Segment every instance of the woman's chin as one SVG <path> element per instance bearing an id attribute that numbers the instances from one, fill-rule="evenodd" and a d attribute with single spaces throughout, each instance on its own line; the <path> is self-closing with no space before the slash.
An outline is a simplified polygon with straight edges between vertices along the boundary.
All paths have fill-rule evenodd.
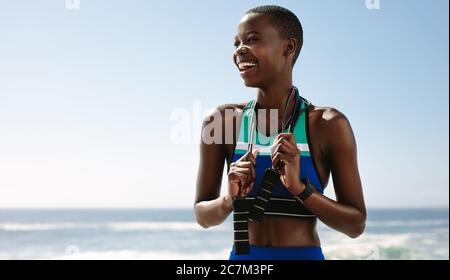
<path id="1" fill-rule="evenodd" d="M 243 82 L 244 80 L 244 85 L 247 87 L 258 87 L 258 83 L 257 82 L 250 79 L 244 79 Z"/>

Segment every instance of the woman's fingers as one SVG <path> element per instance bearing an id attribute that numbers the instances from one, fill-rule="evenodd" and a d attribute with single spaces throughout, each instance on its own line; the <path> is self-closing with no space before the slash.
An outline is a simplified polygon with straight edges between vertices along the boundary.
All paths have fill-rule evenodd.
<path id="1" fill-rule="evenodd" d="M 235 165 L 230 168 L 230 170 L 232 170 L 238 168 L 238 169 L 243 168 L 247 169 L 251 169 L 255 166 L 250 162 L 239 162 L 241 163 L 236 163 Z"/>
<path id="2" fill-rule="evenodd" d="M 254 183 L 255 182 L 251 183 L 248 187 L 244 189 L 244 196 L 247 196 L 248 192 L 249 194 L 252 189 L 254 184 Z"/>
<path id="3" fill-rule="evenodd" d="M 285 141 L 281 141 L 280 144 L 287 147 L 287 148 L 293 152 L 298 153 L 301 151 L 298 148 L 296 143 L 292 143 L 291 141 L 283 140 Z M 284 139 L 286 138 L 281 138 Z"/>
<path id="4" fill-rule="evenodd" d="M 255 180 L 256 176 L 256 169 L 253 167 L 238 167 L 236 166 L 231 169 L 230 170 L 230 176 L 234 178 L 238 178 L 241 182 L 241 186 L 245 188 L 246 187 Z M 233 173 L 237 173 L 234 176 Z"/>
<path id="5" fill-rule="evenodd" d="M 275 139 L 271 147 L 270 148 L 271 155 L 274 155 L 276 150 L 281 142 L 283 138 L 278 138 L 276 141 Z"/>
<path id="6" fill-rule="evenodd" d="M 248 161 L 240 161 L 242 162 L 238 162 L 232 163 L 231 167 L 232 166 L 239 167 L 250 167 L 255 165 L 252 162 Z"/>
<path id="7" fill-rule="evenodd" d="M 249 161 L 253 163 L 255 166 L 256 164 L 256 159 L 254 155 L 253 155 L 251 151 L 249 151 L 246 153 L 238 160 L 235 162 L 242 162 Z"/>
<path id="8" fill-rule="evenodd" d="M 245 184 L 247 184 L 247 181 L 248 175 L 244 173 L 241 173 L 237 171 L 234 171 L 229 173 L 229 180 L 231 183 L 232 193 L 235 194 L 241 195 L 243 191 Z"/>
<path id="9" fill-rule="evenodd" d="M 294 137 L 292 133 L 282 133 L 278 135 L 277 135 L 271 147 L 271 153 L 272 155 L 276 153 L 277 148 L 281 145 L 286 146 L 287 148 L 286 152 L 294 153 L 298 153 L 300 152 L 298 148 Z"/>
<path id="10" fill-rule="evenodd" d="M 289 163 L 295 160 L 295 156 L 281 152 L 276 152 L 272 159 L 272 163 L 273 167 L 276 167 L 279 161 L 283 161 L 285 163 Z"/>
<path id="11" fill-rule="evenodd" d="M 249 168 L 251 171 L 253 179 L 254 178 L 256 178 L 256 168 L 255 170 L 256 164 L 256 159 L 258 152 L 258 150 L 256 149 L 250 152 L 251 151 L 249 151 L 237 161 L 232 163 L 231 166 L 232 167 L 236 167 Z"/>
<path id="12" fill-rule="evenodd" d="M 285 139 L 291 143 L 294 144 L 296 143 L 295 138 L 293 134 L 294 133 L 282 133 L 278 134 L 274 141 L 274 142 L 280 139 L 280 138 L 284 138 Z"/>
<path id="13" fill-rule="evenodd" d="M 245 154 L 238 160 L 230 164 L 230 170 L 228 174 L 230 182 L 237 183 L 239 188 L 239 195 L 245 195 L 250 192 L 253 186 L 254 182 L 256 178 L 256 159 L 258 152 L 259 151 L 256 149 L 252 151 L 249 151 Z"/>
<path id="14" fill-rule="evenodd" d="M 256 178 L 256 170 L 255 165 L 251 162 L 236 162 L 236 164 L 232 167 L 245 168 L 250 169 L 252 178 Z"/>
<path id="15" fill-rule="evenodd" d="M 232 170 L 234 171 L 230 171 L 228 175 L 230 181 L 234 183 L 238 183 L 245 182 L 245 181 L 248 176 L 246 173 L 238 172 L 240 171 Z"/>
<path id="16" fill-rule="evenodd" d="M 252 162 L 256 165 L 256 159 L 259 151 L 257 150 L 259 149 L 256 149 L 252 151 L 251 154 L 250 154 L 253 160 Z"/>
<path id="17" fill-rule="evenodd" d="M 299 151 L 296 146 L 290 145 L 288 145 L 286 141 L 281 141 L 281 143 L 280 143 L 275 147 L 274 148 L 271 154 L 272 161 L 276 153 L 283 153 L 293 156 L 299 155 Z"/>
<path id="18" fill-rule="evenodd" d="M 248 177 L 251 177 L 252 175 L 252 173 L 251 168 L 241 167 L 235 167 L 233 170 L 233 172 L 238 172 L 244 174 Z"/>
<path id="19" fill-rule="evenodd" d="M 299 154 L 299 150 L 296 147 L 288 146 L 284 140 L 283 142 L 279 144 L 276 148 L 273 153 L 273 155 L 277 153 L 277 152 L 281 152 L 286 153 L 290 155 L 294 156 L 298 154 Z"/>

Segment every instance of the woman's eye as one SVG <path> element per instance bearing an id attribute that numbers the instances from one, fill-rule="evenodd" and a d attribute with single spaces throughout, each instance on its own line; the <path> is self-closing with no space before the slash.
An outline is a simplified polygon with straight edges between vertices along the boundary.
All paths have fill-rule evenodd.
<path id="1" fill-rule="evenodd" d="M 248 40 L 249 43 L 253 43 L 257 41 L 257 38 L 251 37 L 249 37 Z"/>

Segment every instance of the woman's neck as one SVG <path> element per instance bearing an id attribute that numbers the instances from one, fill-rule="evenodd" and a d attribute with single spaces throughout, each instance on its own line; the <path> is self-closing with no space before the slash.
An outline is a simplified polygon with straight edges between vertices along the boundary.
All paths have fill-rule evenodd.
<path id="1" fill-rule="evenodd" d="M 295 101 L 295 93 L 288 95 L 293 89 L 292 81 L 291 83 L 277 84 L 279 85 L 263 88 L 258 88 L 257 95 L 257 104 L 258 109 L 267 109 L 265 110 L 273 109 L 277 109 L 277 116 L 271 116 L 277 118 L 276 123 L 278 123 L 278 128 L 282 127 L 283 122 L 286 122 L 289 117 L 293 112 L 295 104 L 294 99 Z M 274 128 L 269 128 L 270 118 L 270 113 L 268 110 L 265 115 L 266 115 L 266 123 L 261 126 L 266 127 L 266 131 L 273 131 Z M 283 114 L 285 109 L 286 101 L 289 96 L 288 106 L 286 108 L 285 116 L 286 120 L 282 120 Z"/>
<path id="2" fill-rule="evenodd" d="M 284 109 L 284 105 L 287 97 L 292 89 L 292 83 L 283 83 L 285 84 L 280 84 L 262 88 L 258 88 L 257 93 L 257 100 L 258 106 L 262 109 L 277 109 L 280 111 Z"/>

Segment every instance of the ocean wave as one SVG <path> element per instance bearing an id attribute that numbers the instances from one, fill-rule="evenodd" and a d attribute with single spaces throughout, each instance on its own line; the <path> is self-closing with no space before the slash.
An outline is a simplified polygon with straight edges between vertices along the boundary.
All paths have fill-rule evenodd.
<path id="1" fill-rule="evenodd" d="M 99 229 L 115 231 L 183 231 L 190 230 L 195 231 L 200 230 L 204 230 L 201 226 L 194 222 L 146 222 L 122 222 L 100 223 L 0 223 L 0 231 L 21 231 L 25 232 L 30 231 L 41 231 L 64 230 L 73 230 L 77 229 L 86 230 L 97 230 Z M 207 230 L 218 231 L 228 231 L 226 224 L 214 227 Z"/>
<path id="2" fill-rule="evenodd" d="M 450 224 L 448 219 L 433 219 L 431 220 L 399 220 L 377 221 L 368 221 L 367 224 L 368 227 L 413 227 L 434 226 L 442 226 Z"/>
<path id="3" fill-rule="evenodd" d="M 192 222 L 119 222 L 117 223 L 109 223 L 106 227 L 114 231 L 156 231 L 165 230 L 169 231 L 188 230 L 205 230 L 199 224 Z M 212 227 L 211 230 L 216 231 L 220 231 L 225 230 L 225 226 L 221 225 L 222 226 Z"/>
<path id="4" fill-rule="evenodd" d="M 352 239 L 337 232 L 327 232 L 321 234 L 322 246 L 326 259 L 330 260 L 343 259 L 375 260 L 380 259 L 449 259 L 449 248 L 448 231 L 443 233 L 417 233 L 387 234 L 365 233 L 358 238 Z M 35 243 L 30 246 L 16 247 L 0 252 L 0 259 L 146 259 L 150 260 L 167 259 L 177 259 L 181 260 L 194 259 L 227 259 L 232 245 L 232 240 L 228 243 L 220 240 L 225 246 L 220 246 L 213 249 L 204 242 L 198 242 L 200 237 L 194 235 L 191 240 L 196 240 L 191 247 L 186 247 L 190 239 L 176 240 L 160 240 L 160 242 L 171 242 L 170 250 L 159 248 L 151 249 L 143 246 L 142 250 L 130 249 L 124 244 L 123 248 L 114 248 L 118 245 L 111 242 L 111 248 L 105 247 L 100 248 L 94 245 L 70 245 L 59 242 L 55 244 L 51 242 L 42 243 L 37 247 Z M 214 237 L 210 242 L 219 242 L 218 237 Z"/>
<path id="5" fill-rule="evenodd" d="M 86 228 L 90 228 L 94 226 L 88 224 L 66 223 L 0 223 L 0 231 L 40 231 L 61 230 L 65 229 Z"/>
<path id="6" fill-rule="evenodd" d="M 45 231 L 58 230 L 81 229 L 103 229 L 115 231 L 153 231 L 166 230 L 170 231 L 185 230 L 204 230 L 201 226 L 194 222 L 153 222 L 140 221 L 136 222 L 119 222 L 97 223 L 0 223 L 0 231 Z M 434 220 L 419 220 L 403 221 L 399 220 L 385 221 L 367 221 L 367 228 L 388 227 L 412 227 L 435 226 L 444 226 L 449 224 L 449 220 L 439 219 Z M 221 225 L 209 228 L 208 231 L 226 231 L 230 230 L 230 223 L 225 223 Z"/>
<path id="7" fill-rule="evenodd" d="M 164 251 L 160 250 L 150 251 L 124 250 L 90 250 L 84 251 L 80 250 L 75 246 L 73 246 L 64 252 L 25 251 L 16 253 L 0 253 L 0 259 L 6 260 L 10 259 L 33 260 L 37 259 L 46 260 L 227 260 L 230 252 L 230 248 L 226 248 L 213 251 L 201 251 L 189 253 L 185 252 Z"/>
<path id="8" fill-rule="evenodd" d="M 187 253 L 168 251 L 140 251 L 126 250 L 104 251 L 94 251 L 78 252 L 74 254 L 67 254 L 54 257 L 53 259 L 62 259 L 75 260 L 79 259 L 86 260 L 112 260 L 116 259 L 121 260 L 197 260 L 225 260 L 229 258 L 230 248 L 225 248 L 227 249 L 212 251 L 201 251 L 194 253 Z"/>
<path id="9" fill-rule="evenodd" d="M 324 253 L 328 259 L 449 259 L 449 252 L 448 229 L 447 232 L 439 233 L 435 232 L 421 233 L 414 233 L 416 232 L 397 234 L 383 234 L 365 233 L 356 239 L 352 239 L 342 234 L 330 232 L 321 235 L 321 237 Z"/>

